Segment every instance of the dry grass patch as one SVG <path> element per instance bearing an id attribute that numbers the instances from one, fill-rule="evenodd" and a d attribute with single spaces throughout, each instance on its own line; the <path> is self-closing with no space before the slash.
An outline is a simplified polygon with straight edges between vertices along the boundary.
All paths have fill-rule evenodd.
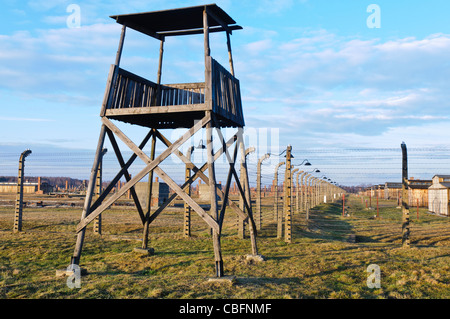
<path id="1" fill-rule="evenodd" d="M 214 257 L 209 230 L 194 212 L 192 217 L 193 229 L 191 239 L 182 236 L 182 210 L 173 208 L 162 214 L 150 228 L 150 245 L 156 252 L 154 256 L 143 256 L 133 252 L 133 247 L 139 247 L 142 228 L 137 213 L 133 208 L 114 207 L 103 213 L 103 236 L 92 234 L 92 228 L 88 228 L 81 263 L 88 271 L 88 275 L 82 278 L 81 289 L 68 289 L 64 279 L 55 278 L 55 270 L 64 268 L 68 265 L 75 243 L 75 228 L 81 213 L 80 208 L 25 208 L 24 213 L 24 233 L 12 234 L 13 207 L 0 207 L 0 298 L 306 298 L 449 298 L 450 284 L 450 230 L 449 219 L 422 213 L 418 221 L 411 219 L 411 249 L 401 249 L 401 212 L 388 203 L 380 209 L 381 219 L 373 219 L 374 210 L 365 210 L 358 198 L 351 197 L 347 202 L 350 217 L 342 217 L 340 203 L 320 205 L 312 211 L 310 220 L 306 222 L 304 214 L 294 213 L 293 244 L 288 244 L 277 238 L 270 197 L 263 200 L 263 227 L 258 236 L 258 248 L 267 260 L 261 263 L 249 263 L 243 256 L 251 252 L 250 239 L 242 240 L 237 238 L 236 217 L 231 212 L 226 215 L 222 245 L 225 273 L 238 277 L 234 285 L 208 284 L 206 279 L 214 273 Z M 371 264 L 379 264 L 381 271 L 381 289 L 368 289 L 366 267 Z M 356 243 L 347 242 L 350 234 L 356 234 Z"/>

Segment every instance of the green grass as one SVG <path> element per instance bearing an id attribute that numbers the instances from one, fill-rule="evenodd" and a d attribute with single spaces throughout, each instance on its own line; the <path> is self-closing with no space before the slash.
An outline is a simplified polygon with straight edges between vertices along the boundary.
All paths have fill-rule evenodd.
<path id="1" fill-rule="evenodd" d="M 261 263 L 248 263 L 243 256 L 251 252 L 250 239 L 237 239 L 235 222 L 237 218 L 227 211 L 221 244 L 226 274 L 238 277 L 234 285 L 208 283 L 206 279 L 214 274 L 214 257 L 211 238 L 205 224 L 193 212 L 192 221 L 192 238 L 182 237 L 182 212 L 174 210 L 163 213 L 150 227 L 150 245 L 156 252 L 155 256 L 145 257 L 133 252 L 133 247 L 139 247 L 142 228 L 137 213 L 131 208 L 111 208 L 103 214 L 103 236 L 92 234 L 92 225 L 88 228 L 80 266 L 88 270 L 88 275 L 82 277 L 81 289 L 68 289 L 65 278 L 55 278 L 55 271 L 68 266 L 76 238 L 75 229 L 81 213 L 80 208 L 28 208 L 24 210 L 23 233 L 12 234 L 13 207 L 0 207 L 0 298 L 253 298 L 450 298 L 450 219 L 431 215 L 422 210 L 417 221 L 415 210 L 411 209 L 411 249 L 401 248 L 401 210 L 396 208 L 394 202 L 380 201 L 379 219 L 373 218 L 377 210 L 367 210 L 359 198 L 352 196 L 346 202 L 349 217 L 342 217 L 342 203 L 322 204 L 312 210 L 310 220 L 306 223 L 304 214 L 294 214 L 293 244 L 287 244 L 281 239 L 276 239 L 276 225 L 273 221 L 271 198 L 265 198 L 263 202 L 263 226 L 258 235 L 258 251 L 268 259 Z M 378 264 L 381 270 L 381 289 L 368 289 L 366 267 L 371 264 Z M 356 236 L 355 244 L 347 241 L 351 233 Z"/>

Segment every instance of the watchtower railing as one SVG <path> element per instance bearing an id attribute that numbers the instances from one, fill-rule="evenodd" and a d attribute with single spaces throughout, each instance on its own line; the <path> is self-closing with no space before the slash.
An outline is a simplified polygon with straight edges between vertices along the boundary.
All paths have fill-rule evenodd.
<path id="1" fill-rule="evenodd" d="M 212 107 L 212 111 L 234 121 L 234 122 L 244 124 L 243 116 L 239 80 L 236 78 L 215 60 L 210 56 L 211 72 L 211 81 Z"/>
<path id="2" fill-rule="evenodd" d="M 240 126 L 244 125 L 240 91 L 239 80 L 232 75 L 214 59 L 210 57 L 207 63 L 210 63 L 211 75 L 211 83 L 202 82 L 159 85 L 135 74 L 120 68 L 115 65 L 111 66 L 105 98 L 103 106 L 103 110 L 114 110 L 134 108 L 155 107 L 167 107 L 179 105 L 203 105 L 202 109 L 207 110 L 211 110 L 215 113 L 234 122 Z M 205 99 L 205 93 L 208 84 L 211 94 L 211 100 Z"/>
<path id="3" fill-rule="evenodd" d="M 155 83 L 130 72 L 112 65 L 111 69 L 112 77 L 108 99 L 106 105 L 106 109 L 114 109 L 133 108 L 157 106 L 185 105 L 194 104 L 199 104 L 204 103 L 205 82 L 195 83 L 172 84 L 164 85 L 158 85 Z"/>
<path id="4" fill-rule="evenodd" d="M 197 82 L 194 83 L 168 84 L 160 86 L 161 90 L 161 100 L 159 104 L 160 106 L 181 105 L 201 104 L 205 103 L 205 82 Z"/>

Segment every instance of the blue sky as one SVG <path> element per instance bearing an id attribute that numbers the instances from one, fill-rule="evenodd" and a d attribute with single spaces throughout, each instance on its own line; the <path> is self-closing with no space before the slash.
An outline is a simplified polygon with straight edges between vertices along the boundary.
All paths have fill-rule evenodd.
<path id="1" fill-rule="evenodd" d="M 240 79 L 246 125 L 257 132 L 265 129 L 276 133 L 281 148 L 292 143 L 294 151 L 311 148 L 399 147 L 402 141 L 413 147 L 449 145 L 450 58 L 450 27 L 448 20 L 450 1 L 320 0 L 243 1 L 217 0 L 218 4 L 245 29 L 233 33 L 232 40 L 236 76 Z M 149 0 L 145 1 L 5 0 L 0 5 L 0 151 L 29 148 L 42 150 L 95 149 L 100 125 L 99 113 L 109 67 L 114 60 L 121 28 L 109 15 L 158 10 L 204 4 L 200 1 Z M 163 83 L 203 81 L 202 36 L 170 38 L 165 43 Z M 131 31 L 127 34 L 121 67 L 152 80 L 156 77 L 158 42 Z M 211 55 L 227 67 L 224 35 L 213 34 Z M 66 10 L 69 4 L 78 4 L 81 10 L 81 28 L 68 28 L 67 19 L 70 14 Z M 381 10 L 381 28 L 368 28 L 366 22 L 370 14 L 366 10 L 370 4 L 377 4 Z"/>

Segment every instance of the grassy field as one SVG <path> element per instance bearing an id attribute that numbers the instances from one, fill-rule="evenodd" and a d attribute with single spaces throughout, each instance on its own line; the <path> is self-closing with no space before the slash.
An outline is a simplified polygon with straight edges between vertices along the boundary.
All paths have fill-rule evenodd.
<path id="1" fill-rule="evenodd" d="M 139 247 L 142 229 L 137 212 L 130 207 L 112 207 L 103 214 L 103 235 L 92 234 L 92 225 L 88 226 L 81 264 L 89 273 L 81 279 L 81 288 L 69 289 L 64 278 L 56 278 L 55 271 L 68 266 L 76 238 L 75 229 L 82 211 L 76 207 L 29 207 L 24 209 L 23 232 L 16 234 L 12 232 L 14 208 L 10 206 L 0 207 L 0 298 L 245 298 L 438 298 L 450 298 L 450 219 L 431 215 L 422 208 L 417 221 L 415 208 L 411 210 L 411 249 L 401 248 L 401 212 L 393 201 L 380 201 L 379 218 L 374 218 L 377 209 L 366 209 L 360 198 L 352 195 L 346 203 L 349 216 L 342 217 L 342 202 L 319 205 L 311 213 L 310 220 L 306 223 L 304 214 L 294 214 L 293 244 L 287 244 L 281 239 L 276 238 L 276 227 L 272 215 L 272 199 L 264 198 L 262 230 L 258 233 L 258 246 L 260 253 L 266 257 L 266 261 L 258 263 L 247 262 L 243 256 L 251 252 L 249 239 L 237 239 L 236 216 L 229 212 L 226 217 L 222 240 L 222 251 L 226 275 L 237 276 L 234 284 L 217 284 L 206 282 L 214 274 L 214 257 L 210 232 L 194 212 L 192 238 L 182 238 L 182 210 L 174 207 L 164 213 L 151 225 L 150 244 L 155 250 L 155 256 L 143 256 L 133 252 L 133 247 Z M 367 266 L 377 264 L 381 270 L 381 288 L 367 288 Z M 353 233 L 356 242 L 348 241 Z"/>

